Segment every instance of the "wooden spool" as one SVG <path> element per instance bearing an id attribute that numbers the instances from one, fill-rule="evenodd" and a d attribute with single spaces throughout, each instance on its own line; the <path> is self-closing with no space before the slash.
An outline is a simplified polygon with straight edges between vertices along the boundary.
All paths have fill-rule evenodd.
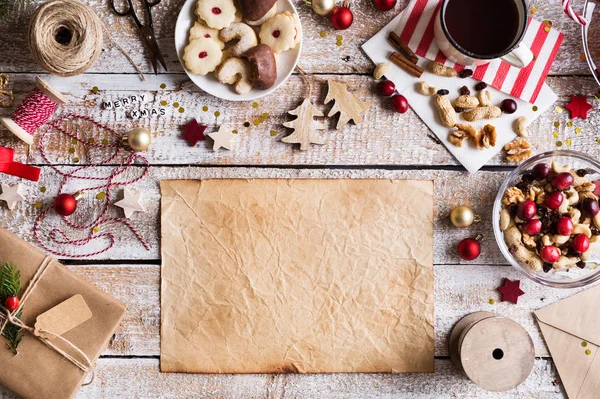
<path id="1" fill-rule="evenodd" d="M 534 347 L 531 338 L 525 329 L 513 320 L 487 312 L 476 312 L 465 317 L 456 324 L 450 336 L 449 343 L 449 352 L 452 361 L 469 379 L 486 390 L 498 392 L 509 390 L 519 385 L 529 376 L 534 364 Z"/>

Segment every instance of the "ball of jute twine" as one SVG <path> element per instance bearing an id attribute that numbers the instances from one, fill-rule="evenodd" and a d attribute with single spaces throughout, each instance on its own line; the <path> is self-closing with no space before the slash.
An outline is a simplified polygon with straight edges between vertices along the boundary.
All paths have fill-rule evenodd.
<path id="1" fill-rule="evenodd" d="M 29 45 L 34 60 L 43 68 L 52 74 L 65 77 L 81 74 L 91 67 L 100 56 L 103 46 L 103 33 L 106 32 L 112 43 L 124 54 L 139 73 L 143 76 L 138 67 L 119 45 L 112 38 L 99 18 L 90 7 L 73 0 L 52 0 L 40 6 L 34 14 L 29 26 Z"/>

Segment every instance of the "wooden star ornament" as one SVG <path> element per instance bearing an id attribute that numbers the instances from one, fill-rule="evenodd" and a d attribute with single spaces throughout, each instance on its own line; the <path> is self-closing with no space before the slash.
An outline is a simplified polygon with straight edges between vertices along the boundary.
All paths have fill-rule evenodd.
<path id="1" fill-rule="evenodd" d="M 126 218 L 130 218 L 135 212 L 145 212 L 145 209 L 141 203 L 141 193 L 137 193 L 125 187 L 124 192 L 123 199 L 115 203 L 115 206 L 121 207 L 124 211 Z"/>
<path id="2" fill-rule="evenodd" d="M 9 209 L 12 210 L 16 207 L 17 203 L 26 200 L 22 192 L 22 188 L 20 184 L 11 185 L 5 184 L 1 184 L 2 189 L 2 193 L 0 195 L 0 201 L 5 201 Z"/>
<path id="3" fill-rule="evenodd" d="M 208 136 L 214 141 L 213 150 L 216 151 L 221 148 L 224 148 L 228 150 L 232 150 L 233 145 L 232 144 L 233 139 L 237 138 L 237 134 L 234 134 L 230 128 L 225 125 L 221 125 L 218 131 L 213 133 L 209 133 Z"/>
<path id="4" fill-rule="evenodd" d="M 511 281 L 505 277 L 503 286 L 499 287 L 498 291 L 502 293 L 502 302 L 509 301 L 515 304 L 518 302 L 518 297 L 525 294 L 520 288 L 520 280 Z"/>
<path id="5" fill-rule="evenodd" d="M 204 132 L 206 130 L 207 126 L 198 123 L 196 119 L 192 119 L 189 123 L 183 125 L 184 133 L 183 138 L 188 142 L 190 146 L 194 146 L 200 141 L 206 140 Z"/>
<path id="6" fill-rule="evenodd" d="M 361 123 L 363 119 L 363 112 L 371 106 L 372 102 L 362 102 L 352 93 L 348 92 L 347 85 L 332 80 L 328 80 L 328 93 L 325 100 L 325 105 L 332 101 L 336 102 L 329 112 L 327 116 L 331 117 L 339 112 L 340 114 L 336 128 L 338 130 L 351 120 L 353 120 L 355 124 Z"/>
<path id="7" fill-rule="evenodd" d="M 564 107 L 569 110 L 571 114 L 571 119 L 576 119 L 574 118 L 580 117 L 583 119 L 587 119 L 587 112 L 594 107 L 587 102 L 587 96 L 577 96 L 571 95 L 571 102 Z"/>
<path id="8" fill-rule="evenodd" d="M 294 120 L 283 123 L 283 126 L 294 129 L 293 133 L 281 139 L 281 142 L 293 144 L 300 144 L 300 150 L 308 150 L 311 143 L 316 144 L 324 144 L 324 140 L 315 131 L 323 128 L 315 127 L 314 116 L 323 116 L 322 112 L 315 108 L 308 98 L 305 98 L 301 105 L 295 109 L 287 112 L 291 115 L 295 115 L 298 117 Z"/>

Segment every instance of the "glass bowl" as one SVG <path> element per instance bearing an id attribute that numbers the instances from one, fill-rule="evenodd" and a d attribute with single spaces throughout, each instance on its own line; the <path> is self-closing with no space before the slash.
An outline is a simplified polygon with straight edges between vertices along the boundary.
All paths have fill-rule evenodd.
<path id="1" fill-rule="evenodd" d="M 495 199 L 493 211 L 493 228 L 496 241 L 503 255 L 510 264 L 533 281 L 556 288 L 572 288 L 585 286 L 600 279 L 600 251 L 595 252 L 586 263 L 585 268 L 581 269 L 576 266 L 569 269 L 557 270 L 552 269 L 548 272 L 532 270 L 525 264 L 515 259 L 509 250 L 504 238 L 504 234 L 500 229 L 500 213 L 502 209 L 502 199 L 507 188 L 514 186 L 521 181 L 521 176 L 539 163 L 545 163 L 550 166 L 555 161 L 560 165 L 570 165 L 573 170 L 584 169 L 588 171 L 586 178 L 590 181 L 600 180 L 600 163 L 587 155 L 574 151 L 560 150 L 543 153 L 526 160 L 509 175 L 503 183 Z"/>

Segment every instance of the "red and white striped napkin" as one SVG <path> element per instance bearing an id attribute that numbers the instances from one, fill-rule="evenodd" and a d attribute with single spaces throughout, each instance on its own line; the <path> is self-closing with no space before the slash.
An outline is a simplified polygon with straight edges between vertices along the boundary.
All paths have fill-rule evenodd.
<path id="1" fill-rule="evenodd" d="M 545 24 L 530 17 L 527 30 L 521 44 L 529 47 L 535 56 L 534 60 L 526 68 L 517 68 L 499 59 L 475 68 L 473 78 L 483 81 L 501 91 L 531 103 L 535 102 L 564 37 L 562 33 L 553 28 L 548 29 Z M 434 40 L 434 34 L 433 29 L 435 18 L 441 4 L 441 0 L 414 0 L 401 12 L 399 23 L 395 31 L 406 44 L 418 55 L 431 60 L 436 60 L 459 71 L 465 67 L 450 61 L 442 54 Z"/>

